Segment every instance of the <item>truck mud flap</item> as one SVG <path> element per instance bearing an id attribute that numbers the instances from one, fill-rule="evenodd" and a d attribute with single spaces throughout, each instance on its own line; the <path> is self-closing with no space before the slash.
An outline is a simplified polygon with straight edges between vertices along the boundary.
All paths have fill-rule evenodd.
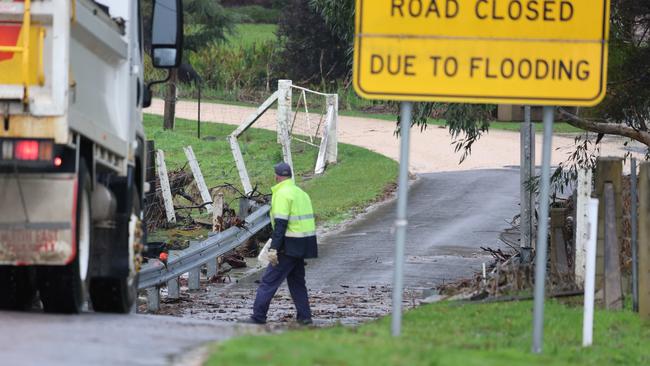
<path id="1" fill-rule="evenodd" d="M 71 262 L 76 255 L 75 238 L 77 188 L 75 174 L 0 174 L 0 265 L 65 265 Z"/>

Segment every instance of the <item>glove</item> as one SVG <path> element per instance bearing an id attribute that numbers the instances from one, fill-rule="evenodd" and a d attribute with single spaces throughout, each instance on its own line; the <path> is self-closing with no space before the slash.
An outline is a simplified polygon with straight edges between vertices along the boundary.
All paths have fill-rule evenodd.
<path id="1" fill-rule="evenodd" d="M 269 262 L 272 266 L 274 266 L 278 265 L 279 261 L 278 258 L 278 254 L 276 249 L 270 249 L 269 248 L 267 257 Z"/>

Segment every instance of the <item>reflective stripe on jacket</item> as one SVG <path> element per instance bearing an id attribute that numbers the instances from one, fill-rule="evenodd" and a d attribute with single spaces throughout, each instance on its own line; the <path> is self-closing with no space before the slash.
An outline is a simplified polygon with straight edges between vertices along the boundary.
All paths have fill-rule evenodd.
<path id="1" fill-rule="evenodd" d="M 310 198 L 305 192 L 296 185 L 292 179 L 288 179 L 272 187 L 271 217 L 271 221 L 274 232 L 272 238 L 272 248 L 276 249 L 290 256 L 304 258 L 315 258 L 317 255 L 317 247 L 315 219 L 313 209 Z"/>

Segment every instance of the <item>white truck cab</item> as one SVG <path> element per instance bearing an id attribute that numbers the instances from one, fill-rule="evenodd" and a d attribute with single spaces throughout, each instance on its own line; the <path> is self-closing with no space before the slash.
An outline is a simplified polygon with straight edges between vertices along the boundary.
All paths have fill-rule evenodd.
<path id="1" fill-rule="evenodd" d="M 143 231 L 143 204 L 146 155 L 142 110 L 150 100 L 144 77 L 143 22 L 139 0 L 0 0 L 0 293 L 0 309 L 23 309 L 31 306 L 37 289 L 45 312 L 77 313 L 82 310 L 87 296 L 96 311 L 127 312 L 132 308 L 136 295 L 140 255 L 146 235 Z M 153 26 L 151 50 L 154 66 L 168 69 L 179 66 L 182 50 L 182 8 L 180 0 L 147 0 L 153 3 Z"/>

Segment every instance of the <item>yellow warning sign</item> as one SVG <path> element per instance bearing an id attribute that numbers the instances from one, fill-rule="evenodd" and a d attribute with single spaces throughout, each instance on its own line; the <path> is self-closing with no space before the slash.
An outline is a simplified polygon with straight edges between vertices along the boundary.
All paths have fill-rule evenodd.
<path id="1" fill-rule="evenodd" d="M 354 84 L 358 93 L 365 98 L 389 100 L 591 106 L 598 104 L 604 98 L 606 91 L 610 0 L 357 0 L 354 75 Z"/>

